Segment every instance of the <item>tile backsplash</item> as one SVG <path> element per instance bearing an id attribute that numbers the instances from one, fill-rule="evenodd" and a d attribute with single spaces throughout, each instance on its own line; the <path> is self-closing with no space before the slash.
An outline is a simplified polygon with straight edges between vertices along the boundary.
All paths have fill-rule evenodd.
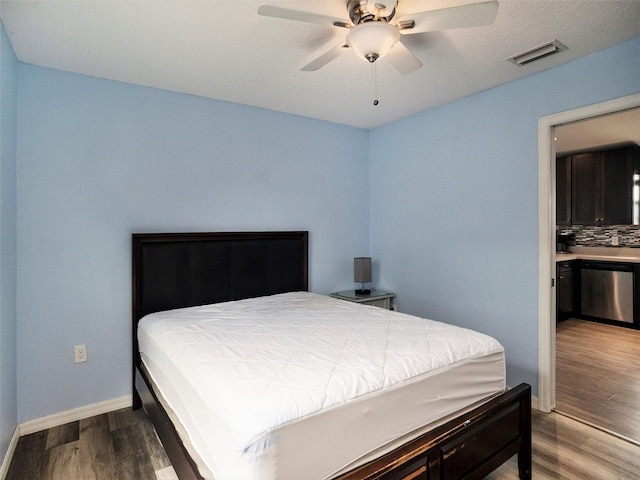
<path id="1" fill-rule="evenodd" d="M 612 245 L 611 238 L 617 235 L 619 246 L 640 246 L 640 226 L 636 225 L 596 226 L 588 226 L 574 225 L 570 227 L 557 227 L 557 233 L 575 233 L 575 241 L 570 243 L 570 246 L 608 246 Z"/>

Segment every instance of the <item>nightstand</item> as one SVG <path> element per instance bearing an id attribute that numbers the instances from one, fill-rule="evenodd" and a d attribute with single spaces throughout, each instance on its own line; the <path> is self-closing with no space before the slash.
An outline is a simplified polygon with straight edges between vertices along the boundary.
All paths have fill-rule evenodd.
<path id="1" fill-rule="evenodd" d="M 391 299 L 395 297 L 394 293 L 376 290 L 372 290 L 370 294 L 364 295 L 357 295 L 354 290 L 349 290 L 330 294 L 332 297 L 360 304 L 376 306 L 390 310 L 391 308 Z"/>

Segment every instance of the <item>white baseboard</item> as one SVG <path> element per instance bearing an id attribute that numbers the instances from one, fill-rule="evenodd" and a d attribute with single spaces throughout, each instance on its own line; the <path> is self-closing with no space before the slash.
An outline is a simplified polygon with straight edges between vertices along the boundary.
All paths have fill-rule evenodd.
<path id="1" fill-rule="evenodd" d="M 0 480 L 4 480 L 8 472 L 10 464 L 18 442 L 20 435 L 20 428 L 21 427 L 17 426 L 14 431 L 13 435 L 10 441 L 7 451 L 0 467 Z"/>
<path id="2" fill-rule="evenodd" d="M 89 405 L 28 421 L 19 425 L 18 427 L 20 435 L 25 435 L 33 433 L 72 422 L 124 408 L 132 406 L 132 395 L 126 396 Z"/>

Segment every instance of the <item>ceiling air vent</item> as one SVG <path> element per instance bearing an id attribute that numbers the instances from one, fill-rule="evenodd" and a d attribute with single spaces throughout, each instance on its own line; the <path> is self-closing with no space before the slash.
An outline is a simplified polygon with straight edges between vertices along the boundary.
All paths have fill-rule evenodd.
<path id="1" fill-rule="evenodd" d="M 567 47 L 558 41 L 556 40 L 514 56 L 508 59 L 511 62 L 521 66 L 551 55 L 555 54 L 561 51 L 567 50 Z"/>

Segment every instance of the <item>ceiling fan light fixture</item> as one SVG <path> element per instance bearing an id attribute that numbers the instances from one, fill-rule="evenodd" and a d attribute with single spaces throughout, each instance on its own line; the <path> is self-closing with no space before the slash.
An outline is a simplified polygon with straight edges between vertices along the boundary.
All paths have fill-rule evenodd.
<path id="1" fill-rule="evenodd" d="M 346 39 L 347 43 L 356 53 L 360 57 L 366 59 L 372 63 L 379 58 L 383 57 L 395 44 L 399 40 L 400 34 L 399 30 L 395 27 L 384 22 L 367 22 L 354 26 L 349 32 Z"/>

